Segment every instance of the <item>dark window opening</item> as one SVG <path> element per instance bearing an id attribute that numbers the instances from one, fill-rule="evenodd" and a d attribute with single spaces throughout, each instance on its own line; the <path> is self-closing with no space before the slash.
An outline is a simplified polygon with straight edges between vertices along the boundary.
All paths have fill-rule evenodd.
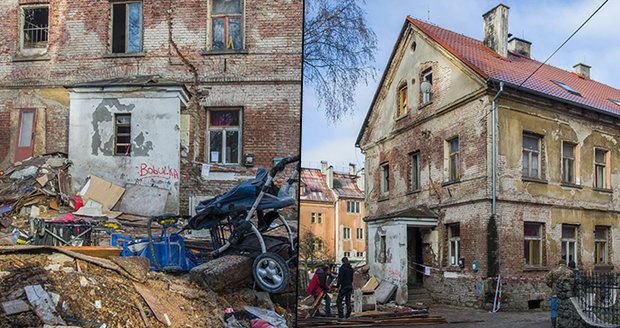
<path id="1" fill-rule="evenodd" d="M 131 150 L 131 114 L 115 114 L 115 155 L 124 156 L 130 156 Z"/>
<path id="2" fill-rule="evenodd" d="M 46 7 L 37 7 L 23 8 L 23 24 L 22 28 L 23 38 L 23 49 L 46 48 L 48 43 L 49 21 L 49 7 L 45 6 Z"/>
<path id="3" fill-rule="evenodd" d="M 137 53 L 142 51 L 142 2 L 130 2 L 128 3 L 118 3 L 112 4 L 112 53 Z"/>
<path id="4" fill-rule="evenodd" d="M 528 300 L 528 309 L 540 309 L 541 307 L 541 300 Z"/>

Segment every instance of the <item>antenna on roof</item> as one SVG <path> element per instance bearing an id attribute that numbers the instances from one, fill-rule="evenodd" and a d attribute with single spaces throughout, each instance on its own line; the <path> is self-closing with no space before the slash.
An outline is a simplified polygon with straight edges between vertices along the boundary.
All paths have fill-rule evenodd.
<path id="1" fill-rule="evenodd" d="M 430 7 L 427 3 L 427 21 L 430 22 Z"/>

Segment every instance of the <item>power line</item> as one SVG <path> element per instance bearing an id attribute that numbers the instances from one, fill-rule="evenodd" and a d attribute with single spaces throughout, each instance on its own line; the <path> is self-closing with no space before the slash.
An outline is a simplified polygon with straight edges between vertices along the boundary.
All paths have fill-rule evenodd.
<path id="1" fill-rule="evenodd" d="M 543 66 L 569 41 L 580 29 L 584 27 L 587 22 L 610 0 L 605 0 L 580 26 L 579 26 L 555 51 L 546 59 L 546 60 L 537 67 L 537 69 L 532 72 L 524 81 L 519 84 L 519 88 L 530 78 Z"/>

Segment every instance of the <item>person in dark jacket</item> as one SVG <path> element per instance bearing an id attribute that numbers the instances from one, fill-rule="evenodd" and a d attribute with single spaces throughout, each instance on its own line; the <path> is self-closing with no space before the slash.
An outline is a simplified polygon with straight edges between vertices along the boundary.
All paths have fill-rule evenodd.
<path id="1" fill-rule="evenodd" d="M 315 297 L 319 297 L 322 290 L 323 292 L 323 299 L 325 303 L 325 316 L 331 316 L 331 300 L 328 293 L 329 291 L 329 285 L 331 281 L 330 278 L 331 274 L 329 265 L 324 265 L 318 269 L 315 273 L 318 277 L 318 289 L 316 293 Z"/>
<path id="2" fill-rule="evenodd" d="M 338 316 L 340 318 L 349 318 L 352 310 L 351 305 L 352 284 L 353 280 L 354 272 L 353 268 L 351 266 L 347 257 L 342 257 L 342 265 L 339 270 L 337 283 L 337 287 L 339 290 L 336 302 L 337 302 Z M 346 317 L 343 313 L 343 299 L 346 306 Z"/>

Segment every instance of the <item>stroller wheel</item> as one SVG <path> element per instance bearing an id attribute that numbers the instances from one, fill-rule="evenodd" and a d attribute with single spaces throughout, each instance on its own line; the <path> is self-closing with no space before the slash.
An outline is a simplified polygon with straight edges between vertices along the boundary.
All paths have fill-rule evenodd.
<path id="1" fill-rule="evenodd" d="M 267 252 L 259 255 L 254 261 L 252 270 L 254 279 L 261 289 L 270 293 L 278 293 L 284 291 L 288 284 L 290 278 L 290 274 L 288 266 L 282 257 L 275 253 Z"/>

